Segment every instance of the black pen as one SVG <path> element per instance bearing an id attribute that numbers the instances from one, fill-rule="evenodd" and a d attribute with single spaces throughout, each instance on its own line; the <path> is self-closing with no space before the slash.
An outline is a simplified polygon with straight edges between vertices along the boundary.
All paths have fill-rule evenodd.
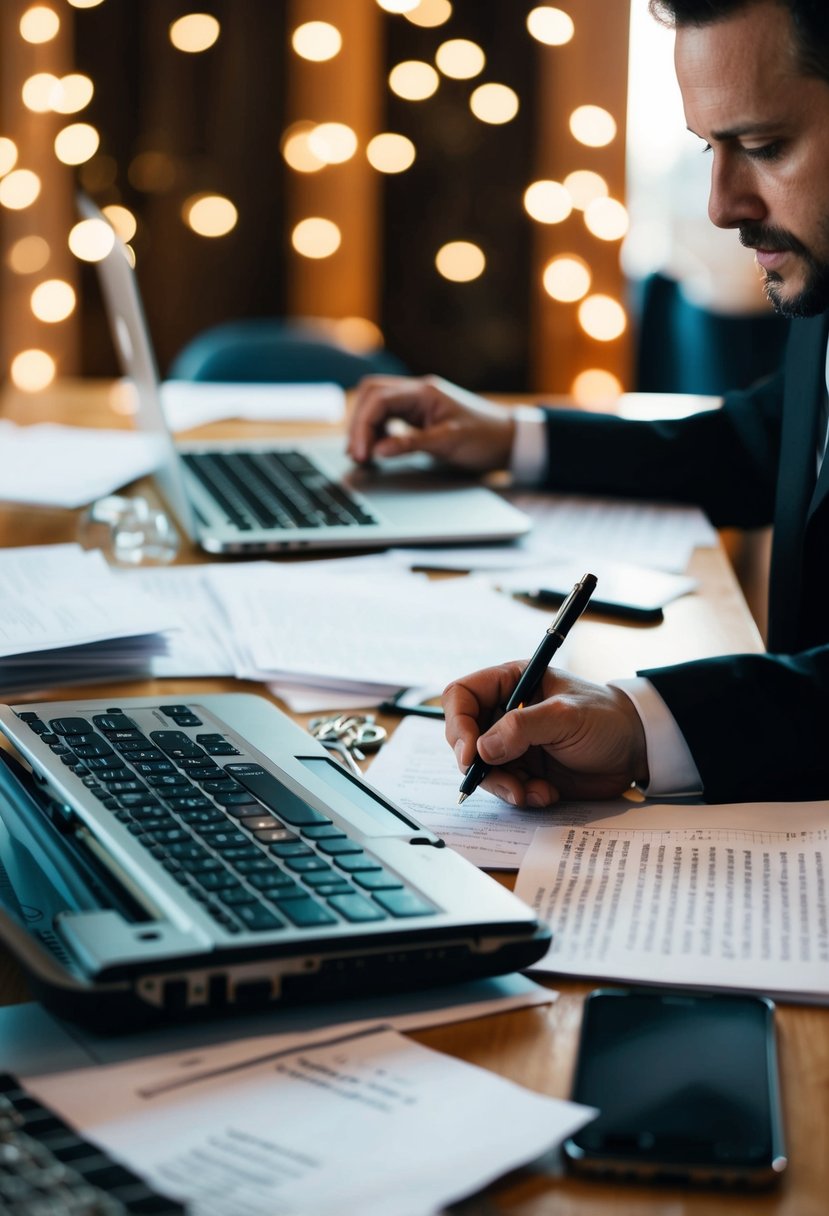
<path id="1" fill-rule="evenodd" d="M 596 576 L 586 572 L 567 597 L 531 659 L 530 659 L 505 707 L 504 714 L 525 705 L 535 694 L 552 658 L 587 605 L 597 584 Z M 477 755 L 461 782 L 458 803 L 463 803 L 485 778 L 491 767 Z"/>

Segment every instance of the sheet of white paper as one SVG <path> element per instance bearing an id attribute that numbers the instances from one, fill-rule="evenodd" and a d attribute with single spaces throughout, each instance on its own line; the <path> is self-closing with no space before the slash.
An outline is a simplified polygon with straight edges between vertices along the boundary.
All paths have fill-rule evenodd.
<path id="1" fill-rule="evenodd" d="M 256 421 L 310 421 L 336 423 L 343 420 L 345 412 L 345 392 L 340 386 L 330 383 L 297 384 L 283 383 L 235 383 L 171 380 L 162 383 L 160 391 L 162 404 L 168 423 L 174 432 L 227 418 L 237 418 Z"/>
<path id="2" fill-rule="evenodd" d="M 409 716 L 399 724 L 391 738 L 376 756 L 366 774 L 368 780 L 379 792 L 395 802 L 447 842 L 449 846 L 482 869 L 513 870 L 518 869 L 538 827 L 548 824 L 554 815 L 556 822 L 581 823 L 612 813 L 610 808 L 627 809 L 628 803 L 562 803 L 553 810 L 516 808 L 479 788 L 461 805 L 456 805 L 461 777 L 453 753 L 446 743 L 442 722 Z"/>
<path id="3" fill-rule="evenodd" d="M 315 675 L 326 687 L 349 680 L 399 687 L 424 683 L 442 686 L 455 676 L 512 657 L 527 657 L 534 651 L 548 616 L 466 579 L 434 582 L 415 576 L 375 573 L 372 578 L 337 576 L 335 587 L 329 574 L 297 565 L 277 566 L 271 562 L 211 571 L 211 584 L 227 610 L 239 646 L 247 657 L 237 674 L 243 677 L 297 683 Z"/>
<path id="4" fill-rule="evenodd" d="M 553 945 L 536 970 L 638 981 L 724 987 L 822 999 L 829 997 L 829 895 L 825 878 L 829 848 L 829 803 L 638 807 L 613 823 L 539 829 L 528 851 L 518 877 L 516 892 L 553 930 Z"/>
<path id="5" fill-rule="evenodd" d="M 281 699 L 293 713 L 314 713 L 318 711 L 352 710 L 371 709 L 376 708 L 393 690 L 372 693 L 365 690 L 356 689 L 350 690 L 309 686 L 278 681 L 268 683 L 269 690 Z"/>
<path id="6" fill-rule="evenodd" d="M 531 517 L 534 526 L 527 535 L 508 545 L 461 547 L 431 547 L 427 550 L 394 549 L 395 559 L 415 567 L 454 570 L 510 570 L 575 559 L 584 571 L 604 558 L 673 573 L 684 573 L 695 547 L 709 547 L 718 543 L 715 530 L 699 508 L 637 501 L 512 491 L 508 496 L 512 503 Z"/>
<path id="7" fill-rule="evenodd" d="M 527 1091 L 492 1074 L 404 1039 L 391 1030 L 311 1048 L 149 1099 L 118 1083 L 108 1068 L 31 1081 L 33 1092 L 164 1192 L 189 1202 L 193 1216 L 329 1216 L 329 1212 L 358 1212 L 363 1216 L 422 1216 L 475 1191 L 511 1169 L 535 1159 L 589 1120 L 594 1111 Z"/>
<path id="8" fill-rule="evenodd" d="M 4 587 L 3 612 L 0 621 L 0 657 L 26 655 L 29 662 L 35 661 L 40 652 L 112 639 L 133 637 L 179 628 L 181 623 L 178 613 L 144 595 L 132 593 L 114 577 L 99 551 L 86 552 L 76 545 L 61 545 L 0 550 L 0 583 Z"/>
<path id="9" fill-rule="evenodd" d="M 590 564 L 590 571 L 596 575 L 598 581 L 594 599 L 647 609 L 662 608 L 675 599 L 693 590 L 697 584 L 692 578 L 619 562 L 600 556 Z M 539 589 L 567 595 L 587 569 L 583 561 L 568 559 L 564 561 L 529 567 L 518 571 L 507 571 L 492 577 L 491 582 L 502 589 L 533 595 Z"/>
<path id="10" fill-rule="evenodd" d="M 157 447 L 148 437 L 137 432 L 65 426 L 47 423 L 20 427 L 7 420 L 0 420 L 0 501 L 74 508 L 85 505 L 151 472 L 158 464 Z"/>

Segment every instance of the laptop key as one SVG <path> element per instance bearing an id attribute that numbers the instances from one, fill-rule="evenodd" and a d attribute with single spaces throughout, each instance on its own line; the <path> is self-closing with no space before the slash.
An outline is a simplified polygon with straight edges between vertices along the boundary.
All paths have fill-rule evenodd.
<path id="1" fill-rule="evenodd" d="M 285 866 L 296 873 L 304 873 L 314 871 L 332 872 L 329 864 L 322 859 L 312 855 L 313 856 L 289 857 L 284 859 Z"/>
<path id="2" fill-rule="evenodd" d="M 328 817 L 310 806 L 259 765 L 248 763 L 231 763 L 225 767 L 245 788 L 270 809 L 285 823 L 300 827 L 319 824 L 330 825 L 331 821 Z"/>
<path id="3" fill-rule="evenodd" d="M 435 914 L 436 909 L 413 893 L 404 889 L 396 890 L 381 891 L 374 893 L 373 898 L 376 902 L 393 916 L 399 918 Z"/>
<path id="4" fill-rule="evenodd" d="M 255 931 L 265 931 L 284 927 L 284 922 L 273 912 L 262 904 L 258 903 L 243 903 L 234 908 L 235 913 L 246 928 Z"/>
<path id="5" fill-rule="evenodd" d="M 369 891 L 402 889 L 403 885 L 401 881 L 386 871 L 381 869 L 362 872 L 354 874 L 354 881 L 362 888 Z"/>
<path id="6" fill-rule="evenodd" d="M 303 928 L 337 923 L 337 919 L 333 914 L 310 897 L 306 896 L 294 899 L 285 899 L 275 898 L 273 902 L 276 906 L 295 926 Z"/>
<path id="7" fill-rule="evenodd" d="M 341 869 L 349 873 L 355 873 L 365 871 L 373 871 L 381 869 L 378 863 L 362 852 L 357 854 L 346 854 L 338 856 L 333 859 L 336 865 Z"/>
<path id="8" fill-rule="evenodd" d="M 361 846 L 346 837 L 320 840 L 318 847 L 319 852 L 331 856 L 347 854 L 357 854 L 363 852 Z"/>
<path id="9" fill-rule="evenodd" d="M 328 903 L 347 920 L 353 923 L 368 922 L 386 919 L 386 914 L 379 908 L 363 896 L 357 893 L 329 896 Z"/>

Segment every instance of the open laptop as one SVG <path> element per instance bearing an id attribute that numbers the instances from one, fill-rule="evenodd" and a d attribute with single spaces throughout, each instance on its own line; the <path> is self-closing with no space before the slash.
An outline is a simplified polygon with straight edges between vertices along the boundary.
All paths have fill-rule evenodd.
<path id="1" fill-rule="evenodd" d="M 113 339 L 124 374 L 136 384 L 138 402 L 137 425 L 157 440 L 157 479 L 161 493 L 187 535 L 209 553 L 255 553 L 284 550 L 366 548 L 399 545 L 507 541 L 526 533 L 530 519 L 485 487 L 436 476 L 428 461 L 419 457 L 395 463 L 393 471 L 357 469 L 346 455 L 342 438 L 286 444 L 272 442 L 175 445 L 160 404 L 157 367 L 135 277 L 122 244 L 117 236 L 112 250 L 97 266 Z M 105 219 L 87 196 L 78 196 L 78 209 L 85 219 Z"/>
<path id="2" fill-rule="evenodd" d="M 242 1010 L 274 1003 L 398 990 L 524 969 L 546 953 L 550 934 L 529 908 L 333 759 L 319 743 L 262 697 L 246 694 L 212 694 L 173 704 L 146 697 L 118 701 L 73 700 L 0 707 L 0 728 L 14 751 L 0 749 L 0 939 L 24 964 L 37 995 L 59 1014 L 112 1031 L 148 1017 Z"/>

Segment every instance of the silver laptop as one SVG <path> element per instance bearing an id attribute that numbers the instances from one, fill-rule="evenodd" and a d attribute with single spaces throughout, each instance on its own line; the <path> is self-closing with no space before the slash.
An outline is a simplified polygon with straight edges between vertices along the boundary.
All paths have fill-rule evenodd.
<path id="1" fill-rule="evenodd" d="M 238 1011 L 283 1002 L 397 990 L 523 969 L 544 955 L 550 935 L 525 905 L 378 793 L 334 762 L 320 744 L 262 697 L 246 694 L 213 694 L 175 703 L 149 698 L 124 698 L 116 703 L 81 699 L 0 707 L 0 728 L 14 750 L 0 749 L 0 940 L 19 957 L 39 997 L 59 1014 L 110 1029 L 158 1016 Z"/>
<path id="2" fill-rule="evenodd" d="M 530 519 L 485 487 L 437 477 L 428 460 L 418 457 L 395 463 L 393 471 L 357 469 L 346 455 L 342 438 L 287 444 L 272 442 L 175 445 L 160 405 L 158 372 L 136 281 L 123 245 L 116 236 L 115 246 L 97 266 L 113 339 L 124 374 L 136 384 L 138 402 L 137 425 L 157 439 L 157 480 L 162 494 L 188 536 L 209 553 L 256 553 L 282 550 L 367 548 L 399 545 L 509 541 L 527 532 Z M 84 219 L 104 218 L 86 196 L 79 196 L 78 208 Z"/>

